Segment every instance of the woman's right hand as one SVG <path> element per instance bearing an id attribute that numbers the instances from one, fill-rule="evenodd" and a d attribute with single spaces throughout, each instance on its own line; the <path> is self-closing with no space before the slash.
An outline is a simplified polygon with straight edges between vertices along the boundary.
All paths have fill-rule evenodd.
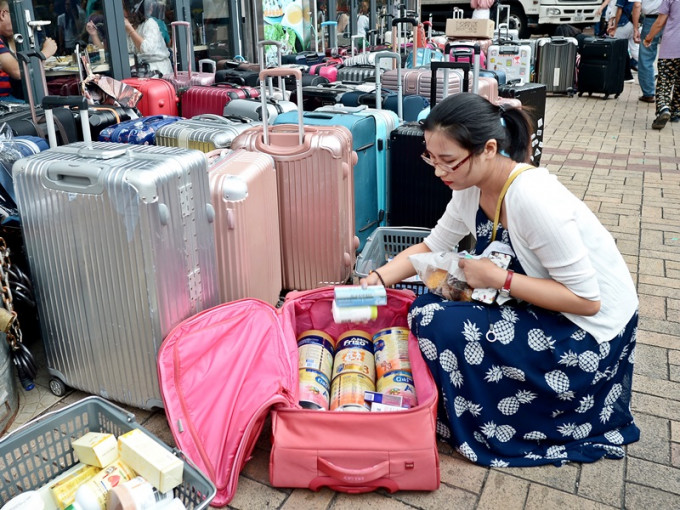
<path id="1" fill-rule="evenodd" d="M 88 34 L 92 36 L 93 35 L 97 34 L 97 29 L 93 21 L 89 21 L 86 25 L 86 30 Z"/>

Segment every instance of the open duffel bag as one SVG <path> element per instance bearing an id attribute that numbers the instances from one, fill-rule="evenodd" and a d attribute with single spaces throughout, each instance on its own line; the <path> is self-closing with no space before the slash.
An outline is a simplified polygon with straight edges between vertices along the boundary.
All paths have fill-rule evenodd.
<path id="1" fill-rule="evenodd" d="M 407 326 L 407 310 L 415 297 L 411 291 L 388 289 L 388 305 L 378 307 L 378 317 L 371 322 L 335 324 L 332 317 L 333 286 L 289 294 L 280 310 L 256 299 L 245 299 L 220 305 L 196 315 L 179 324 L 165 339 L 158 353 L 159 381 L 169 424 L 177 445 L 215 484 L 218 490 L 212 505 L 224 506 L 233 498 L 241 470 L 250 457 L 267 416 L 271 410 L 273 435 L 270 462 L 270 483 L 276 487 L 320 489 L 325 486 L 344 492 L 367 492 L 382 487 L 391 492 L 399 490 L 436 490 L 440 483 L 438 454 L 435 434 L 437 391 L 414 336 L 409 335 L 409 353 L 418 405 L 410 409 L 392 412 L 324 411 L 302 409 L 298 403 L 298 352 L 296 340 L 299 334 L 310 329 L 320 329 L 335 338 L 349 329 L 362 329 L 372 335 L 384 327 Z"/>

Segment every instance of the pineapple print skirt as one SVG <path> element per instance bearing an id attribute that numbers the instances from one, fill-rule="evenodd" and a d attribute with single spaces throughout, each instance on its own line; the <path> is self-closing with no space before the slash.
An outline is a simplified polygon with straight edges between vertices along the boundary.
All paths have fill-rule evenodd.
<path id="1" fill-rule="evenodd" d="M 486 305 L 480 303 L 448 301 L 428 292 L 415 300 L 409 314 L 409 323 L 440 392 L 437 427 L 439 435 L 471 461 L 488 466 L 529 466 L 570 462 L 593 462 L 603 457 L 620 458 L 624 456 L 623 446 L 640 438 L 630 410 L 631 387 L 638 317 L 637 312 L 617 337 L 599 345 L 594 338 L 560 314 L 532 306 Z M 492 326 L 495 337 L 486 335 Z"/>

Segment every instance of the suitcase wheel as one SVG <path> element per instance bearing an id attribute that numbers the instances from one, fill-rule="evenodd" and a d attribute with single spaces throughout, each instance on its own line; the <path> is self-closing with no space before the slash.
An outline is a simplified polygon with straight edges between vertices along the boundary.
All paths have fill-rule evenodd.
<path id="1" fill-rule="evenodd" d="M 603 99 L 606 100 L 607 100 L 609 96 L 608 92 L 607 94 L 605 94 Z"/>
<path id="2" fill-rule="evenodd" d="M 582 97 L 583 93 L 584 92 L 579 91 L 581 92 L 578 92 L 578 97 Z"/>
<path id="3" fill-rule="evenodd" d="M 50 389 L 55 396 L 61 396 L 65 395 L 66 391 L 66 387 L 64 383 L 60 380 L 56 378 L 52 378 L 49 383 Z"/>
<path id="4" fill-rule="evenodd" d="M 615 97 L 615 99 L 619 99 L 618 98 L 620 94 L 616 94 Z"/>

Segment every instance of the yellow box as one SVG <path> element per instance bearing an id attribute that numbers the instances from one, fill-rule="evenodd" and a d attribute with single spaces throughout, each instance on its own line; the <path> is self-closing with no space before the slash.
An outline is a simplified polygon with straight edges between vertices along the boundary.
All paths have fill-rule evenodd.
<path id="1" fill-rule="evenodd" d="M 162 446 L 151 437 L 139 429 L 134 429 L 118 437 L 118 446 L 121 459 L 139 475 L 143 477 L 161 492 L 166 492 L 181 484 L 183 477 L 184 462 Z"/>
<path id="2" fill-rule="evenodd" d="M 478 38 L 489 39 L 493 37 L 495 22 L 489 19 L 465 19 L 453 18 L 451 19 L 447 19 L 445 32 L 447 37 L 468 38 Z"/>
<path id="3" fill-rule="evenodd" d="M 99 467 L 78 463 L 66 476 L 60 477 L 55 481 L 47 484 L 53 499 L 59 509 L 63 510 L 74 502 L 75 498 L 75 494 L 79 487 L 91 479 L 101 470 Z"/>
<path id="4" fill-rule="evenodd" d="M 86 464 L 102 468 L 117 460 L 119 455 L 115 436 L 112 434 L 92 432 L 88 432 L 71 443 L 74 451 L 80 461 Z"/>

